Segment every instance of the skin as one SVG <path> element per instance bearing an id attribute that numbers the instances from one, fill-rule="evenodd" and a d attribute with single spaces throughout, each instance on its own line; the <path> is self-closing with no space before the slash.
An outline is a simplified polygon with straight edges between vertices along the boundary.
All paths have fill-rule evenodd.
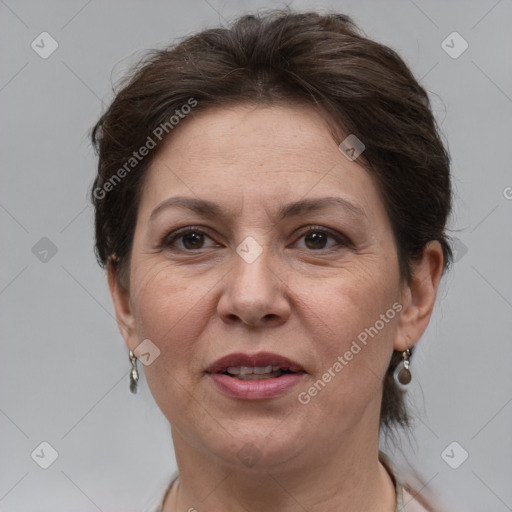
<path id="1" fill-rule="evenodd" d="M 152 394 L 171 425 L 180 478 L 165 502 L 165 512 L 191 509 L 217 511 L 353 511 L 394 511 L 396 505 L 392 480 L 378 460 L 379 416 L 383 379 L 394 349 L 402 351 L 418 342 L 431 317 L 443 265 L 442 248 L 436 240 L 429 243 L 409 285 L 400 280 L 395 242 L 382 200 L 370 175 L 355 161 L 350 161 L 340 152 L 323 117 L 313 108 L 239 106 L 209 109 L 181 122 L 148 170 L 139 208 L 132 250 L 129 289 L 124 291 L 113 268 L 109 268 L 109 283 L 121 332 L 129 349 L 134 350 L 142 340 L 149 339 L 160 349 L 160 355 L 144 369 Z M 242 401 L 222 395 L 203 371 L 218 358 L 233 352 L 274 351 L 300 363 L 307 372 L 301 383 L 283 396 L 261 401 Z M 323 375 L 364 329 L 373 325 L 396 302 L 403 308 L 306 406 L 296 399 Z M 279 221 L 275 216 L 279 206 L 297 200 L 327 197 L 341 197 L 359 207 L 365 214 L 359 217 L 337 206 Z M 151 212 L 163 201 L 176 195 L 212 200 L 227 212 L 225 222 L 175 207 L 163 209 L 150 221 Z M 186 226 L 199 226 L 206 234 L 204 239 L 182 238 L 165 248 L 159 242 L 171 232 Z M 235 250 L 250 235 L 264 250 L 254 262 L 248 264 Z M 303 236 L 309 226 L 326 227 L 350 241 L 339 245 L 335 238 Z M 260 457 L 252 467 L 246 466 L 237 453 L 247 443 L 252 443 Z"/>

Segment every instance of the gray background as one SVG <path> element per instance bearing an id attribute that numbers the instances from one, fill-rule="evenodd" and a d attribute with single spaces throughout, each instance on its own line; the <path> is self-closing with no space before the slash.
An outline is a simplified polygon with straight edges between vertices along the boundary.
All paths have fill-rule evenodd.
<path id="1" fill-rule="evenodd" d="M 263 7 L 282 6 L 279 2 L 202 0 L 178 1 L 28 1 L 0 0 L 1 74 L 0 78 L 2 181 L 0 193 L 1 248 L 0 303 L 2 322 L 0 369 L 0 511 L 143 511 L 159 494 L 176 468 L 168 425 L 153 401 L 143 377 L 135 397 L 128 390 L 129 363 L 125 346 L 117 327 L 105 277 L 93 258 L 92 211 L 86 197 L 95 172 L 96 161 L 88 140 L 88 131 L 112 96 L 111 85 L 146 48 L 160 47 L 195 30 L 229 21 L 233 16 Z M 442 284 L 432 323 L 418 346 L 412 366 L 414 380 L 409 394 L 416 419 L 415 439 L 401 441 L 409 462 L 398 460 L 403 467 L 417 470 L 430 492 L 443 498 L 443 511 L 512 511 L 512 383 L 509 375 L 512 361 L 512 241 L 510 223 L 512 208 L 511 138 L 512 78 L 510 63 L 512 6 L 509 0 L 440 2 L 416 0 L 311 2 L 296 0 L 290 3 L 294 9 L 333 8 L 352 16 L 368 36 L 397 49 L 432 96 L 436 116 L 449 143 L 457 197 L 451 227 L 456 241 L 457 264 Z M 60 46 L 51 56 L 43 60 L 30 46 L 42 31 L 48 31 Z M 470 44 L 457 59 L 448 55 L 440 43 L 455 30 Z M 450 468 L 441 455 L 454 440 L 470 455 L 457 469 Z M 30 457 L 44 440 L 58 452 L 58 459 L 46 470 L 34 462 L 50 456 Z M 58 252 L 45 254 L 43 236 L 51 240 Z M 461 460 L 461 447 L 449 452 L 452 464 Z"/>

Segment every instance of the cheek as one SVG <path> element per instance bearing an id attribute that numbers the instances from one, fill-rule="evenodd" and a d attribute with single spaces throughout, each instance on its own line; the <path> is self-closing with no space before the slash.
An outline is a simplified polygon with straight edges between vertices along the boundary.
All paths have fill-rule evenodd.
<path id="1" fill-rule="evenodd" d="M 137 335 L 140 340 L 148 338 L 160 349 L 160 356 L 157 361 L 158 365 L 146 368 L 146 373 L 150 376 L 155 373 L 165 365 L 166 370 L 174 375 L 187 371 L 199 362 L 193 359 L 196 341 L 211 315 L 211 311 L 205 311 L 208 306 L 207 293 L 211 286 L 207 280 L 197 279 L 192 282 L 181 279 L 178 272 L 170 272 L 168 264 L 163 263 L 155 265 L 146 271 L 141 267 L 135 275 L 134 284 L 134 299 L 132 303 L 136 321 Z"/>
<path id="2" fill-rule="evenodd" d="M 318 333 L 325 333 L 325 346 L 332 350 L 341 350 L 350 346 L 352 340 L 356 339 L 359 334 L 374 325 L 387 310 L 391 308 L 398 296 L 397 280 L 390 270 L 375 266 L 370 269 L 368 264 L 357 269 L 341 269 L 337 276 L 325 281 L 323 288 L 321 282 L 306 299 L 310 308 L 315 311 L 311 318 L 316 318 L 316 329 Z M 388 335 L 393 322 L 386 322 L 385 328 L 379 328 L 380 336 Z M 396 316 L 393 309 L 389 314 L 386 320 L 391 320 Z"/>
<path id="3" fill-rule="evenodd" d="M 132 303 L 136 324 L 138 340 L 149 339 L 161 350 L 159 356 L 149 365 L 143 368 L 149 388 L 157 404 L 170 421 L 181 417 L 184 410 L 191 410 L 194 406 L 194 382 L 190 381 L 197 376 L 197 369 L 200 362 L 197 356 L 197 341 L 205 325 L 212 313 L 205 310 L 207 299 L 206 294 L 209 288 L 201 279 L 189 284 L 178 276 L 176 272 L 171 273 L 167 263 L 157 263 L 151 268 L 145 270 L 142 266 L 138 267 L 133 280 L 134 299 Z"/>
<path id="4" fill-rule="evenodd" d="M 361 272 L 342 275 L 329 287 L 328 292 L 319 289 L 309 297 L 309 304 L 315 309 L 310 316 L 312 333 L 315 340 L 315 350 L 319 356 L 318 371 L 308 388 L 302 389 L 308 396 L 304 398 L 316 407 L 330 409 L 340 412 L 364 407 L 380 389 L 392 353 L 397 323 L 398 296 L 395 280 L 385 278 L 391 274 L 376 270 L 372 272 Z"/>

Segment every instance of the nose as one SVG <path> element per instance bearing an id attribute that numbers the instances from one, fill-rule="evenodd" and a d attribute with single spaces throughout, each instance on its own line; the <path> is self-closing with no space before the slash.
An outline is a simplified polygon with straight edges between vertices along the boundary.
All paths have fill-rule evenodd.
<path id="1" fill-rule="evenodd" d="M 217 307 L 218 313 L 225 323 L 242 323 L 252 327 L 277 326 L 286 322 L 290 315 L 290 305 L 287 299 L 287 284 L 275 268 L 272 268 L 272 259 L 265 248 L 256 260 L 249 262 L 234 251 L 232 271 L 227 274 L 225 278 L 226 285 Z"/>

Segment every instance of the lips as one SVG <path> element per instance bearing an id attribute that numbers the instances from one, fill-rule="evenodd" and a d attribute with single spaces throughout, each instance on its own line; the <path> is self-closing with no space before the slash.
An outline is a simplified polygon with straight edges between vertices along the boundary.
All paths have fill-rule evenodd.
<path id="1" fill-rule="evenodd" d="M 261 352 L 256 354 L 236 353 L 230 354 L 219 359 L 209 366 L 206 370 L 207 373 L 214 374 L 243 375 L 253 374 L 258 375 L 263 375 L 270 372 L 270 366 L 272 373 L 280 372 L 281 374 L 292 373 L 305 373 L 304 368 L 298 363 L 286 357 L 276 354 L 268 352 Z"/>
<path id="2" fill-rule="evenodd" d="M 207 368 L 206 373 L 214 387 L 224 395 L 231 399 L 242 400 L 268 400 L 290 395 L 291 391 L 305 378 L 307 373 L 299 363 L 281 355 L 267 352 L 261 352 L 256 354 L 233 353 L 219 359 Z"/>
<path id="3" fill-rule="evenodd" d="M 305 378 L 307 373 L 299 363 L 281 355 L 268 352 L 261 352 L 257 354 L 246 354 L 240 353 L 227 355 L 217 360 L 206 369 L 206 374 L 211 382 L 218 391 L 231 399 L 242 400 L 268 400 L 286 396 Z"/>

